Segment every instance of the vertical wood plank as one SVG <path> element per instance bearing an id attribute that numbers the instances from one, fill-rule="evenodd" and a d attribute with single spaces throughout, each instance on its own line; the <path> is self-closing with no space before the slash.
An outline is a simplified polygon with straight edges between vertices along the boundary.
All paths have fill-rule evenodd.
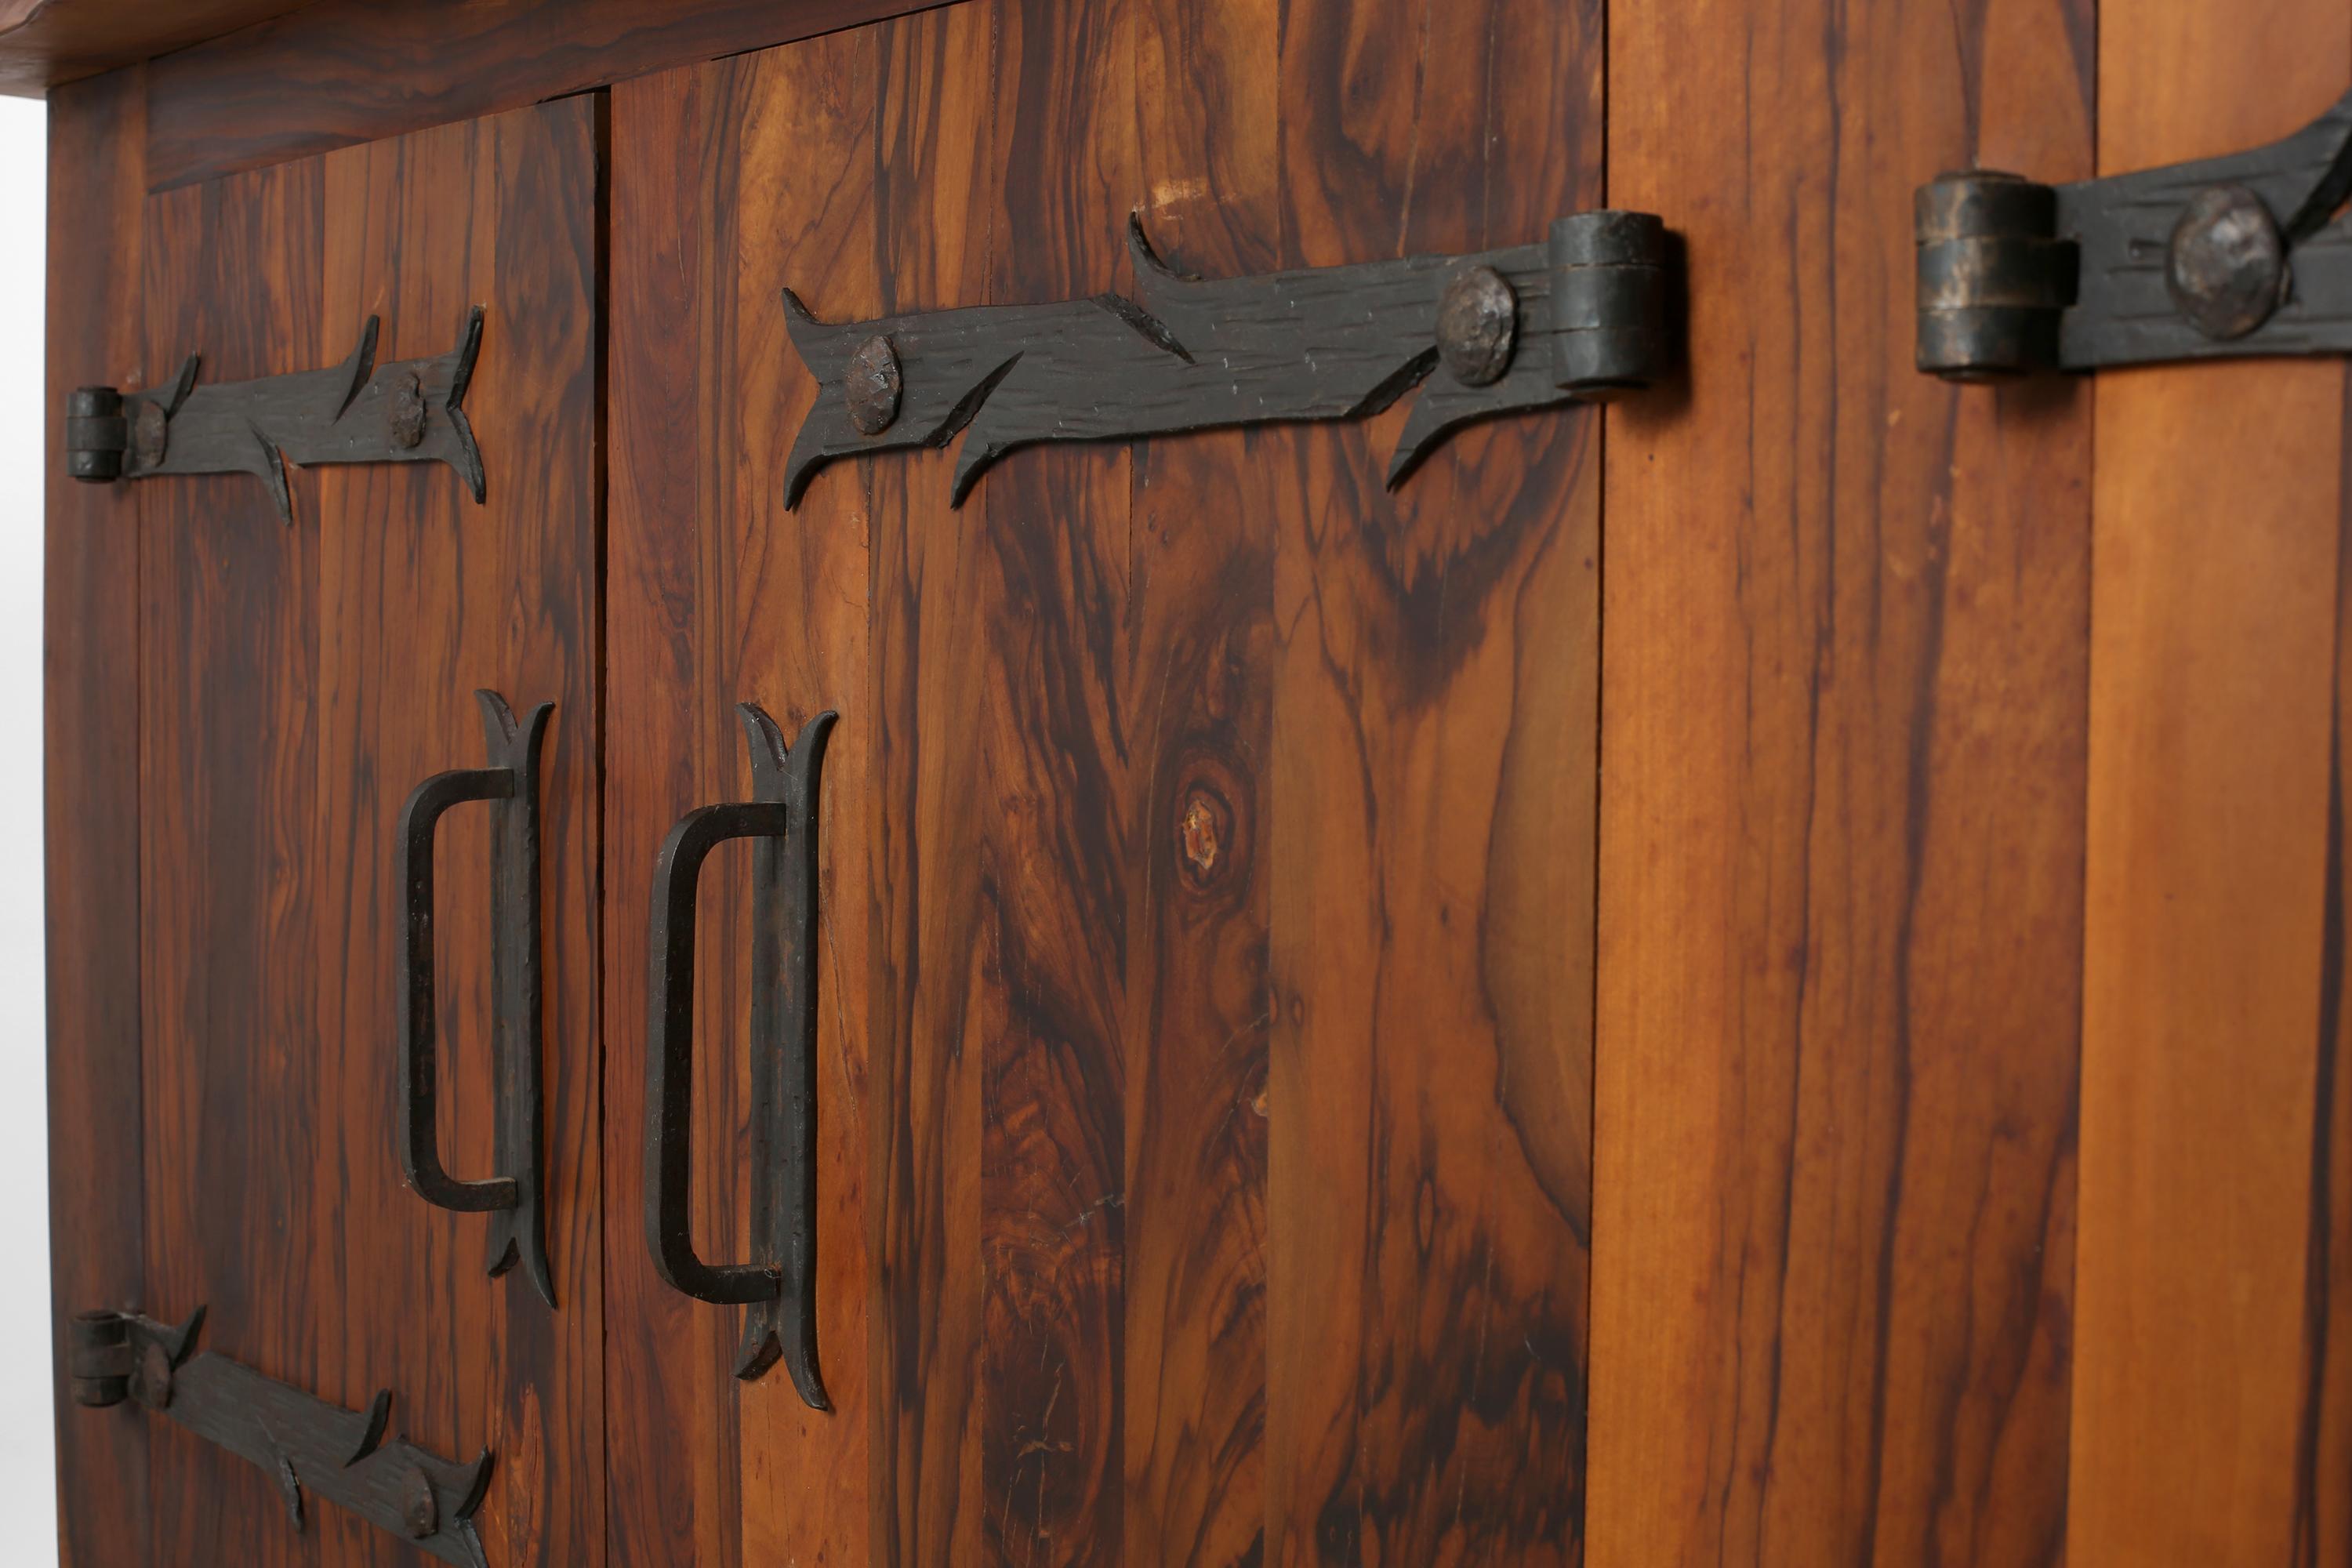
<path id="1" fill-rule="evenodd" d="M 868 1559 L 866 1167 L 870 756 L 866 518 L 856 487 L 824 487 L 789 517 L 781 510 L 781 456 L 813 390 L 784 337 L 780 284 L 865 282 L 874 232 L 870 186 L 877 38 L 851 34 L 625 85 L 615 91 L 614 474 L 611 579 L 614 723 L 637 740 L 613 762 L 614 905 L 605 975 L 617 1069 L 606 1133 L 618 1226 L 608 1268 L 633 1316 L 613 1342 L 615 1373 L 655 1418 L 618 1443 L 614 1549 L 720 1562 L 863 1563 Z M 824 707 L 843 714 L 825 755 L 820 869 L 818 1331 L 831 1414 L 809 1411 L 780 1366 L 750 1384 L 732 1378 L 742 1313 L 678 1298 L 654 1276 L 641 1233 L 646 910 L 654 851 L 674 819 L 699 804 L 745 798 L 751 786 L 737 701 L 758 700 L 790 733 Z M 696 1128 L 706 1247 L 734 1256 L 745 1242 L 740 1186 L 747 1135 L 749 882 L 740 858 L 710 867 L 702 897 Z M 872 298 L 837 304 L 870 315 Z"/>
<path id="2" fill-rule="evenodd" d="M 1121 1556 L 1127 1062 L 1122 1049 L 1133 860 L 1135 720 L 1122 684 L 1120 637 L 1129 605 L 1131 454 L 1117 444 L 1020 452 L 999 465 L 961 523 L 979 530 L 982 788 L 975 796 L 983 951 L 972 1002 L 987 1023 L 982 1059 L 982 1239 L 986 1291 L 982 1354 L 983 1560 L 992 1563 L 1117 1564 Z M 999 14 L 989 297 L 997 303 L 1055 300 L 1130 286 L 1121 237 L 1136 192 L 1133 8 L 1066 0 L 1020 0 Z"/>
<path id="3" fill-rule="evenodd" d="M 947 510 L 950 459 L 935 454 L 861 462 L 872 539 L 873 902 L 869 1182 L 876 1309 L 871 1352 L 874 1562 L 878 1565 L 981 1562 L 988 1498 L 982 1488 L 982 1073 L 989 1018 L 982 1003 L 986 910 L 979 844 L 989 758 L 982 739 L 983 511 Z M 875 268 L 886 312 L 984 303 L 994 215 L 987 195 L 997 158 L 992 117 L 999 19 L 995 5 L 972 3 L 879 28 Z M 812 284 L 802 296 L 824 320 L 845 315 Z"/>
<path id="4" fill-rule="evenodd" d="M 1263 500 L 1276 526 L 1268 1238 L 1268 1562 L 1575 1563 L 1583 1535 L 1599 466 L 1592 411 L 1549 412 L 1462 432 L 1393 498 L 1378 479 L 1402 409 L 1363 425 L 1293 432 L 1286 482 Z M 1296 267 L 1528 241 L 1600 196 L 1602 62 L 1600 5 L 1485 0 L 1454 6 L 1292 5 L 1280 39 L 1283 263 Z"/>
<path id="5" fill-rule="evenodd" d="M 1265 1510 L 1267 969 L 1273 626 L 1273 509 L 1284 475 L 1286 434 L 1255 431 L 1140 444 L 1132 459 L 1130 594 L 1120 658 L 1137 792 L 1126 976 L 1123 1366 L 1123 1561 L 1131 1568 L 1219 1568 L 1264 1559 Z M 1210 277 L 1262 273 L 1278 266 L 1278 8 L 1269 0 L 1153 0 L 1134 6 L 1139 185 L 1148 233 L 1172 268 Z"/>
<path id="6" fill-rule="evenodd" d="M 1596 1564 L 2053 1563 L 2063 1549 L 2071 1316 L 2086 647 L 2088 392 L 2078 384 L 1958 392 L 1913 371 L 1912 188 L 1941 169 L 1982 163 L 2059 181 L 2088 172 L 2093 8 L 2084 0 L 1982 6 L 1713 3 L 1611 12 L 1611 201 L 1665 214 L 1688 247 L 1689 388 L 1612 410 L 1608 458 L 1591 1509 Z"/>
<path id="7" fill-rule="evenodd" d="M 145 1433 L 134 1412 L 82 1410 L 70 1398 L 65 1334 L 75 1313 L 144 1304 L 139 834 L 140 531 L 135 499 L 121 487 L 78 484 L 65 478 L 63 417 L 67 395 L 79 384 L 148 384 L 142 330 L 144 73 L 135 68 L 50 92 L 47 317 L 44 688 L 49 1223 L 60 1557 L 65 1568 L 144 1564 L 149 1552 Z"/>
<path id="8" fill-rule="evenodd" d="M 320 1192 L 316 1171 L 337 1154 L 346 1119 L 322 1094 L 327 1045 L 316 1034 L 321 769 L 317 743 L 320 497 L 316 473 L 294 473 L 294 521 L 281 522 L 263 485 L 243 475 L 144 482 L 137 488 L 142 539 L 141 737 L 142 1015 L 146 1054 L 147 1311 L 173 1317 L 207 1306 L 206 1345 L 301 1387 L 320 1384 L 321 1325 L 335 1322 L 309 1284 L 339 1196 Z M 145 268 L 147 364 L 173 367 L 193 348 L 222 381 L 312 369 L 349 352 L 354 321 L 331 345 L 320 334 L 323 169 L 313 160 L 151 199 Z M 170 1423 L 149 1422 L 155 1542 L 200 1542 L 224 1558 L 263 1566 L 303 1561 L 310 1548 L 290 1530 L 272 1479 Z M 366 1527 L 321 1509 L 321 1548 L 349 1556 Z M 337 1053 L 373 1043 L 334 1040 Z"/>
<path id="9" fill-rule="evenodd" d="M 476 302 L 487 307 L 484 349 L 467 403 L 490 475 L 484 506 L 438 468 L 373 465 L 320 470 L 320 783 L 319 1012 L 321 1190 L 341 1190 L 342 1239 L 314 1253 L 304 1289 L 321 1308 L 320 1384 L 349 1405 L 393 1386 L 410 1435 L 447 1453 L 494 1450 L 499 1478 L 477 1520 L 488 1551 L 505 1563 L 594 1563 L 602 1553 L 604 1454 L 597 1032 L 593 984 L 597 833 L 596 422 L 597 102 L 583 98 L 338 153 L 324 159 L 326 244 L 320 336 L 332 343 L 380 313 L 382 359 L 446 353 Z M 384 1140 L 396 1117 L 390 1055 L 401 937 L 395 825 L 408 790 L 426 775 L 482 760 L 478 688 L 499 690 L 519 713 L 554 702 L 540 779 L 543 1215 L 557 1308 L 551 1314 L 520 1271 L 486 1276 L 485 1216 L 446 1215 L 406 1191 Z M 488 812 L 453 812 L 439 833 L 436 941 L 446 1090 L 442 1141 L 453 1170 L 488 1173 L 492 1131 Z"/>
<path id="10" fill-rule="evenodd" d="M 722 542 L 705 538 L 704 492 L 719 416 L 701 363 L 727 325 L 712 298 L 711 204 L 731 187 L 716 141 L 732 110 L 730 68 L 721 64 L 630 83 L 614 91 L 606 624 L 610 732 L 625 739 L 607 757 L 604 803 L 607 854 L 602 974 L 608 1091 L 604 1126 L 607 1393 L 617 1419 L 608 1451 L 608 1549 L 614 1562 L 688 1562 L 728 1568 L 741 1562 L 740 1428 L 731 1371 L 740 1314 L 691 1300 L 655 1274 L 643 1230 L 648 915 L 654 857 L 671 824 L 690 808 L 749 793 L 732 696 L 711 697 L 728 669 L 730 601 L 713 576 L 726 558 Z M 724 919 L 740 913 L 740 858 L 721 858 L 708 880 L 710 909 L 697 929 L 704 972 L 696 981 L 694 1232 L 707 1257 L 731 1261 L 739 1255 L 742 1034 L 730 973 L 744 943 Z"/>
<path id="11" fill-rule="evenodd" d="M 2074 1561 L 2173 1564 L 2318 1563 L 2324 1529 L 2342 1556 L 2347 1482 L 2338 1414 L 2332 1471 L 2318 1469 L 2326 1386 L 2352 1349 L 2328 1293 L 2333 1194 L 2349 1149 L 2332 1135 L 2330 1080 L 2340 1062 L 2340 854 L 2330 854 L 2343 497 L 2344 372 L 2339 365 L 2275 363 L 2152 369 L 2102 376 L 2098 395 L 2084 1017 L 2082 1205 L 2070 1553 Z M 2340 6 L 2290 1 L 2266 8 L 2261 26 L 2217 8 L 2158 0 L 2109 0 L 2100 26 L 2100 168 L 2112 173 L 2253 146 L 2298 128 L 2340 93 L 2352 50 L 2352 20 Z"/>

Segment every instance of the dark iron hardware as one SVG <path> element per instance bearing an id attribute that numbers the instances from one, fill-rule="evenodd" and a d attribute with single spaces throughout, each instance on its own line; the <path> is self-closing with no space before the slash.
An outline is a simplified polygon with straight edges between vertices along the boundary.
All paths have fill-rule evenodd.
<path id="1" fill-rule="evenodd" d="M 541 1297 L 555 1306 L 541 1216 L 541 984 L 539 918 L 538 769 L 542 738 L 553 704 L 541 704 L 520 723 L 496 691 L 478 690 L 489 766 L 440 773 L 417 784 L 404 806 L 399 826 L 405 921 L 401 1024 L 398 1148 L 405 1179 L 425 1200 L 447 1210 L 492 1213 L 487 1272 L 499 1277 L 520 1261 Z M 434 843 L 439 817 L 454 804 L 477 800 L 495 803 L 491 859 L 494 1079 L 497 1094 L 493 1154 L 499 1174 L 479 1181 L 455 1180 L 441 1164 L 436 1132 Z"/>
<path id="2" fill-rule="evenodd" d="M 2053 187 L 1994 171 L 1947 174 L 1917 190 L 1917 367 L 1952 380 L 1973 381 L 2049 368 L 2072 370 L 2221 356 L 2304 355 L 2352 352 L 2352 225 L 2339 212 L 2352 193 L 2352 95 L 2310 126 L 2280 142 L 2242 153 Z"/>
<path id="3" fill-rule="evenodd" d="M 677 823 L 658 852 L 652 902 L 645 1218 L 648 1244 L 660 1278 L 684 1294 L 709 1302 L 749 1306 L 735 1375 L 756 1379 L 782 1356 L 802 1397 L 813 1409 L 830 1409 L 818 1366 L 815 1316 L 815 1113 L 817 811 L 823 758 L 835 712 L 813 717 L 788 748 L 776 723 L 756 704 L 739 704 L 751 752 L 754 800 L 698 808 Z M 751 1047 L 751 1234 L 761 1262 L 707 1265 L 695 1253 L 689 1214 L 696 906 L 699 870 L 711 849 L 732 838 L 753 838 Z"/>
<path id="4" fill-rule="evenodd" d="M 463 405 L 481 341 L 484 310 L 471 310 L 457 347 L 434 359 L 375 365 L 379 318 L 368 317 L 352 354 L 340 366 L 229 384 L 196 385 L 199 357 L 189 355 L 173 384 L 129 394 L 106 386 L 82 387 L 68 395 L 66 431 L 68 472 L 73 479 L 93 482 L 169 475 L 249 472 L 264 481 L 282 518 L 292 519 L 284 465 L 438 461 L 457 471 L 479 503 L 486 494 L 483 464 Z"/>
<path id="5" fill-rule="evenodd" d="M 1183 277 L 1163 265 L 1133 219 L 1129 233 L 1139 300 L 1111 293 L 1048 304 L 972 307 L 832 325 L 819 322 L 789 289 L 783 294 L 791 339 L 822 386 L 787 461 L 784 503 L 794 506 L 817 467 L 839 457 L 893 448 L 945 445 L 969 426 L 952 479 L 951 499 L 959 506 L 982 468 L 1013 447 L 1052 440 L 1122 438 L 1275 421 L 1347 419 L 1376 415 L 1416 386 L 1423 387 L 1387 472 L 1392 489 L 1454 428 L 1482 416 L 1605 397 L 1643 385 L 1667 370 L 1664 226 L 1653 215 L 1603 210 L 1555 220 L 1547 242 L 1456 257 L 1423 257 L 1223 279 Z"/>
<path id="6" fill-rule="evenodd" d="M 304 1492 L 316 1493 L 457 1568 L 488 1568 L 473 1520 L 491 1479 L 493 1458 L 487 1447 L 471 1464 L 441 1458 L 402 1437 L 385 1442 L 392 1394 L 379 1391 L 366 1411 L 348 1410 L 282 1384 L 226 1356 L 194 1350 L 205 1313 L 202 1307 L 177 1329 L 132 1313 L 102 1310 L 80 1314 L 68 1326 L 68 1373 L 76 1404 L 102 1408 L 131 1400 L 257 1466 L 274 1478 L 297 1531 L 304 1526 Z"/>

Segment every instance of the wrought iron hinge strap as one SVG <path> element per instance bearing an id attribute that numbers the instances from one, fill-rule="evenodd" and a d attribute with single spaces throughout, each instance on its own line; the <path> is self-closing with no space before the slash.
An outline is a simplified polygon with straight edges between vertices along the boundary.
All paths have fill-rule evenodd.
<path id="1" fill-rule="evenodd" d="M 2338 211 L 2352 194 L 2352 94 L 2311 125 L 2284 141 L 2245 153 L 2057 186 L 1986 170 L 1943 175 L 1916 193 L 1918 368 L 1957 380 L 1979 380 L 2049 368 L 2074 370 L 2209 357 L 2352 353 L 2352 224 Z"/>
<path id="2" fill-rule="evenodd" d="M 163 476 L 245 472 L 263 479 L 281 517 L 291 521 L 291 504 L 283 465 L 440 461 L 458 472 L 478 503 L 487 493 L 482 459 L 463 405 L 481 342 L 484 311 L 470 310 L 457 346 L 433 359 L 375 364 L 380 320 L 368 317 L 352 353 L 339 366 L 235 383 L 197 385 L 199 357 L 191 354 L 171 384 L 126 395 L 110 386 L 83 387 L 69 394 L 66 419 L 67 471 L 74 479 L 95 482 Z"/>
<path id="3" fill-rule="evenodd" d="M 295 1529 L 303 1528 L 305 1491 L 321 1496 L 457 1568 L 488 1568 L 473 1520 L 489 1485 L 494 1461 L 487 1447 L 470 1463 L 445 1459 L 401 1437 L 386 1443 L 392 1394 L 381 1390 L 364 1412 L 337 1406 L 215 1352 L 194 1353 L 194 1342 L 205 1316 L 202 1307 L 177 1329 L 132 1313 L 106 1310 L 80 1314 L 68 1327 L 68 1373 L 73 1397 L 81 1406 L 108 1407 L 131 1400 L 262 1468 L 276 1482 Z"/>
<path id="4" fill-rule="evenodd" d="M 792 342 L 822 385 L 787 460 L 784 503 L 794 506 L 817 468 L 844 455 L 946 444 L 968 429 L 950 487 L 958 505 L 990 462 L 1014 447 L 1045 441 L 1126 438 L 1267 422 L 1358 418 L 1377 413 L 1421 387 L 1386 476 L 1393 488 L 1453 429 L 1482 416 L 1606 397 L 1643 385 L 1667 370 L 1664 227 L 1653 215 L 1605 210 L 1557 219 L 1546 242 L 1468 255 L 1421 257 L 1215 280 L 1180 275 L 1160 261 L 1134 219 L 1128 232 L 1139 298 L 1110 294 L 1044 304 L 970 307 L 839 324 L 819 322 L 790 289 L 783 292 Z"/>

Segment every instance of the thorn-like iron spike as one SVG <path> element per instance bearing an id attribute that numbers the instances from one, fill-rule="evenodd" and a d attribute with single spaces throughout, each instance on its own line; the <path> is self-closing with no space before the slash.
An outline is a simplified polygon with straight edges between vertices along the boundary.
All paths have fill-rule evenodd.
<path id="1" fill-rule="evenodd" d="M 389 1388 L 378 1391 L 365 1414 L 358 1442 L 353 1451 L 344 1462 L 347 1468 L 361 1462 L 376 1450 L 383 1441 L 388 1425 L 392 1398 Z"/>

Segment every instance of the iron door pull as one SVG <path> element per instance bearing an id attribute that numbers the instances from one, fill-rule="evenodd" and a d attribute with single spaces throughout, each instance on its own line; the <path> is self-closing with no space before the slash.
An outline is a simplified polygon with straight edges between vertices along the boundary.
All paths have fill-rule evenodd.
<path id="1" fill-rule="evenodd" d="M 836 712 L 820 711 L 788 747 L 776 722 L 754 703 L 738 704 L 751 752 L 754 800 L 698 807 L 676 823 L 658 852 L 651 906 L 645 1217 L 647 1240 L 656 1271 L 670 1287 L 702 1301 L 749 1307 L 735 1375 L 755 1380 L 781 1357 L 807 1405 L 830 1410 L 818 1363 L 814 1302 L 817 810 L 823 758 Z M 760 1262 L 720 1265 L 705 1263 L 696 1253 L 690 1226 L 692 1052 L 697 895 L 700 868 L 716 846 L 734 838 L 755 838 L 752 887 L 751 1047 L 751 1234 Z"/>
<path id="2" fill-rule="evenodd" d="M 551 1309 L 556 1304 L 546 1255 L 541 1211 L 541 986 L 539 920 L 538 771 L 542 738 L 554 705 L 542 702 L 520 723 L 498 692 L 478 689 L 489 767 L 436 773 L 416 785 L 403 808 L 399 828 L 405 919 L 401 1005 L 397 1144 L 405 1181 L 426 1201 L 447 1210 L 492 1213 L 487 1269 L 494 1278 L 519 1263 Z M 480 1181 L 454 1179 L 444 1167 L 437 1146 L 434 850 L 437 824 L 449 807 L 468 800 L 495 803 L 491 860 L 495 1163 L 500 1173 Z"/>
<path id="3" fill-rule="evenodd" d="M 2352 94 L 2310 125 L 2284 140 L 2243 153 L 2054 186 L 1984 169 L 1942 175 L 1916 192 L 1916 366 L 1951 381 L 1984 381 L 2045 369 L 2071 370 L 2218 357 L 2352 353 L 2352 226 L 2340 212 L 2352 188 Z"/>

